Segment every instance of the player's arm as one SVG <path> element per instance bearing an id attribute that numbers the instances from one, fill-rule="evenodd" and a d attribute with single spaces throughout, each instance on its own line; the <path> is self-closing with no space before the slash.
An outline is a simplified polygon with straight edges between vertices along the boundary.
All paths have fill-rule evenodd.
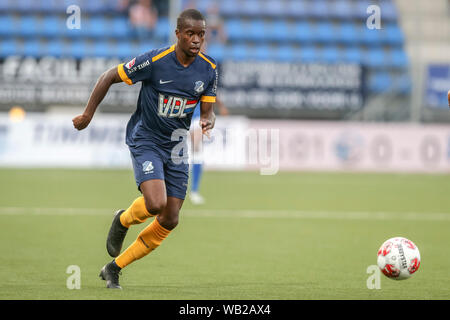
<path id="1" fill-rule="evenodd" d="M 83 113 L 72 120 L 74 126 L 77 130 L 81 130 L 87 127 L 92 119 L 97 108 L 106 95 L 111 85 L 123 81 L 119 75 L 117 67 L 113 67 L 102 74 L 99 78 L 90 96 L 87 104 Z"/>
<path id="2" fill-rule="evenodd" d="M 202 133 L 208 136 L 208 139 L 210 136 L 210 132 L 213 128 L 215 123 L 215 118 L 216 118 L 213 110 L 213 102 L 201 102 L 200 108 L 200 126 L 202 129 Z"/>

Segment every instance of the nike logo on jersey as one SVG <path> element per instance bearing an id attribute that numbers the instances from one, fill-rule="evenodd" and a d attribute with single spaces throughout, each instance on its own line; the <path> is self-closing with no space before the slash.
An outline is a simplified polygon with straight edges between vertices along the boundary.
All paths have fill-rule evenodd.
<path id="1" fill-rule="evenodd" d="M 159 80 L 160 84 L 165 84 L 173 82 L 173 80 L 170 80 L 166 81 L 160 80 L 160 82 Z"/>

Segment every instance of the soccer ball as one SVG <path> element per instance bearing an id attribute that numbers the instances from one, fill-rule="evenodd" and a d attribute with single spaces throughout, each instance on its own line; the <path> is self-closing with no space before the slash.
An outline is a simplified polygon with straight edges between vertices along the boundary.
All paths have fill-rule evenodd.
<path id="1" fill-rule="evenodd" d="M 402 280 L 410 278 L 419 268 L 420 264 L 420 253 L 418 247 L 411 241 L 403 237 L 396 237 L 387 240 L 383 243 L 378 251 L 378 256 L 377 263 L 384 275 L 391 279 L 398 280 Z"/>

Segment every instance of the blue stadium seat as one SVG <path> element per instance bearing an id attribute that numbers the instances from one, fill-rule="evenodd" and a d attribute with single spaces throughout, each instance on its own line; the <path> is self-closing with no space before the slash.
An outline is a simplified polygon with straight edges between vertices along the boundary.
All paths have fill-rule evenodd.
<path id="1" fill-rule="evenodd" d="M 397 9 L 395 5 L 392 0 L 386 1 L 388 0 L 384 0 L 380 2 L 381 15 L 383 20 L 392 21 L 396 21 L 398 18 L 398 14 Z"/>
<path id="2" fill-rule="evenodd" d="M 383 49 L 377 48 L 372 48 L 363 54 L 363 64 L 368 67 L 371 68 L 375 69 L 386 68 L 388 64 L 387 58 L 387 54 Z"/>
<path id="3" fill-rule="evenodd" d="M 364 20 L 364 24 L 369 15 L 367 12 L 368 7 L 374 4 L 372 0 L 372 2 L 367 0 L 359 0 L 354 2 L 354 5 L 352 13 L 351 11 L 352 16 L 353 17 L 351 18 Z"/>
<path id="4" fill-rule="evenodd" d="M 284 20 L 279 20 L 274 22 L 267 25 L 266 32 L 267 40 L 275 42 L 281 42 L 281 43 L 290 41 L 291 39 L 291 32 L 289 27 L 286 21 Z"/>
<path id="5" fill-rule="evenodd" d="M 42 0 L 40 7 L 40 10 L 44 13 L 51 13 L 62 12 L 60 11 L 61 7 L 61 3 L 60 0 Z M 62 11 L 65 12 L 65 11 L 66 10 Z"/>
<path id="6" fill-rule="evenodd" d="M 286 17 L 291 18 L 298 19 L 307 18 L 309 13 L 307 3 L 303 0 L 291 0 L 289 1 L 288 1 L 285 7 L 285 13 Z"/>
<path id="7" fill-rule="evenodd" d="M 344 20 L 348 20 L 352 18 L 352 11 L 354 10 L 354 6 L 352 1 L 346 0 L 337 0 L 328 5 L 330 5 L 329 15 L 331 18 Z"/>
<path id="8" fill-rule="evenodd" d="M 39 23 L 37 17 L 32 15 L 27 15 L 25 16 L 21 16 L 20 20 L 19 21 L 19 27 L 17 31 L 16 29 L 16 35 L 18 35 L 22 37 L 33 37 L 37 35 L 40 28 L 39 27 Z"/>
<path id="9" fill-rule="evenodd" d="M 312 46 L 304 46 L 306 47 L 301 47 L 300 52 L 300 61 L 306 63 L 316 62 L 319 61 L 317 50 Z"/>
<path id="10" fill-rule="evenodd" d="M 216 60 L 218 62 L 222 61 L 225 57 L 225 50 L 226 50 L 224 45 L 220 43 L 209 43 L 208 45 L 206 54 L 210 56 Z"/>
<path id="11" fill-rule="evenodd" d="M 245 27 L 245 39 L 249 41 L 255 42 L 259 42 L 267 40 L 266 39 L 266 25 L 264 21 L 260 20 L 252 20 L 248 22 L 248 23 Z"/>
<path id="12" fill-rule="evenodd" d="M 44 49 L 40 41 L 35 39 L 25 41 L 23 47 L 22 55 L 29 57 L 36 57 L 34 58 L 41 57 L 44 53 Z"/>
<path id="13" fill-rule="evenodd" d="M 0 13 L 5 13 L 10 11 L 11 10 L 11 6 L 10 2 L 13 0 L 3 0 L 1 1 L 0 2 Z"/>
<path id="14" fill-rule="evenodd" d="M 303 43 L 308 43 L 312 42 L 314 38 L 312 33 L 312 29 L 311 25 L 307 22 L 298 22 L 294 27 L 294 32 L 293 34 L 295 41 Z"/>
<path id="15" fill-rule="evenodd" d="M 369 29 L 365 26 L 360 29 L 360 43 L 370 47 L 378 47 L 382 45 L 382 31 L 377 29 Z"/>
<path id="16" fill-rule="evenodd" d="M 371 92 L 376 93 L 384 93 L 388 92 L 392 90 L 392 86 L 393 80 L 391 76 L 388 72 L 378 72 L 371 74 L 368 78 L 368 88 Z"/>
<path id="17" fill-rule="evenodd" d="M 248 16 L 251 17 L 256 17 L 254 18 L 260 17 L 261 13 L 261 4 L 259 0 L 247 0 L 245 1 L 240 1 L 238 7 L 239 7 L 239 11 L 238 12 L 242 15 Z"/>
<path id="18" fill-rule="evenodd" d="M 63 55 L 64 51 L 64 43 L 59 39 L 54 39 L 56 40 L 49 41 L 45 46 L 43 50 L 43 54 L 49 56 L 57 57 L 61 57 Z"/>
<path id="19" fill-rule="evenodd" d="M 329 16 L 329 11 L 330 5 L 328 1 L 324 0 L 315 0 L 310 2 L 309 7 L 309 16 L 314 18 L 317 19 L 327 19 Z"/>
<path id="20" fill-rule="evenodd" d="M 226 17 L 227 16 L 236 16 L 240 14 L 240 4 L 238 0 L 229 0 L 225 1 L 221 1 L 219 7 L 221 15 Z"/>
<path id="21" fill-rule="evenodd" d="M 285 2 L 277 0 L 268 0 L 264 2 L 263 3 L 261 11 L 261 15 L 273 18 L 281 18 L 284 16 L 285 10 Z"/>
<path id="22" fill-rule="evenodd" d="M 320 22 L 315 26 L 314 31 L 314 39 L 316 42 L 323 43 L 331 43 L 335 41 L 336 39 L 335 33 L 333 25 L 329 22 Z"/>
<path id="23" fill-rule="evenodd" d="M 66 28 L 66 21 L 60 18 L 59 16 L 55 15 L 51 15 L 44 18 L 41 24 L 39 32 L 40 35 L 47 38 L 51 38 L 59 36 L 62 36 L 63 34 L 60 30 Z"/>
<path id="24" fill-rule="evenodd" d="M 340 53 L 337 47 L 332 46 L 328 46 L 323 48 L 320 50 L 320 58 L 323 62 L 332 64 L 336 63 L 340 61 Z"/>
<path id="25" fill-rule="evenodd" d="M 155 32 L 155 36 L 159 41 L 163 41 L 163 42 L 168 40 L 171 30 L 170 24 L 168 18 L 160 17 L 162 18 L 159 18 L 157 23 Z"/>
<path id="26" fill-rule="evenodd" d="M 389 52 L 388 59 L 388 66 L 393 68 L 402 69 L 407 68 L 409 64 L 408 58 L 405 51 L 402 49 L 394 49 Z"/>
<path id="27" fill-rule="evenodd" d="M 363 55 L 361 50 L 357 47 L 345 47 L 343 50 L 341 57 L 342 61 L 348 63 L 355 63 L 359 64 L 361 63 L 363 59 Z"/>
<path id="28" fill-rule="evenodd" d="M 115 47 L 108 42 L 106 41 L 95 41 L 93 44 L 92 52 L 93 56 L 98 57 L 105 57 L 110 58 L 117 57 L 117 55 Z"/>
<path id="29" fill-rule="evenodd" d="M 82 0 L 84 1 L 80 1 L 80 6 L 84 12 L 91 14 L 97 14 L 101 13 L 106 12 L 107 8 L 105 7 L 107 6 L 105 1 L 103 0 L 94 0 L 96 1 L 90 0 Z M 114 1 L 109 1 L 112 2 Z"/>
<path id="30" fill-rule="evenodd" d="M 246 45 L 240 44 L 236 44 L 238 45 L 234 45 L 227 49 L 226 54 L 227 52 L 227 58 L 228 56 L 231 60 L 238 61 L 246 60 L 250 59 L 249 49 Z"/>
<path id="31" fill-rule="evenodd" d="M 131 58 L 134 54 L 134 52 L 132 48 L 132 44 L 128 41 L 118 40 L 116 46 L 115 45 L 116 55 L 117 57 L 125 60 L 126 59 Z"/>
<path id="32" fill-rule="evenodd" d="M 129 37 L 130 33 L 130 27 L 127 18 L 123 17 L 119 16 L 121 17 L 116 17 L 112 19 L 110 26 L 111 37 L 118 39 L 121 39 Z"/>
<path id="33" fill-rule="evenodd" d="M 353 45 L 358 43 L 359 34 L 358 30 L 354 24 L 350 22 L 345 22 L 347 23 L 342 23 L 337 25 L 336 30 L 335 37 L 336 41 L 342 43 L 346 45 Z"/>
<path id="34" fill-rule="evenodd" d="M 2 39 L 4 40 L 0 40 L 0 57 L 3 58 L 14 55 L 16 55 L 20 54 L 20 47 L 17 41 L 12 39 Z"/>
<path id="35" fill-rule="evenodd" d="M 297 53 L 294 48 L 288 45 L 282 45 L 280 46 L 276 46 L 272 51 L 272 58 L 274 61 L 291 62 L 296 61 L 297 57 L 296 56 Z"/>
<path id="36" fill-rule="evenodd" d="M 268 61 L 272 59 L 273 57 L 272 50 L 270 46 L 266 44 L 260 44 L 253 48 L 250 53 L 253 60 L 264 61 Z"/>
<path id="37" fill-rule="evenodd" d="M 239 41 L 244 39 L 244 33 L 243 24 L 241 20 L 239 19 L 230 19 L 225 22 L 225 30 L 227 34 L 230 41 Z"/>
<path id="38" fill-rule="evenodd" d="M 106 35 L 108 35 L 110 30 L 108 24 L 107 20 L 101 16 L 94 16 L 92 17 L 86 20 L 86 18 L 82 20 L 81 31 L 82 29 L 82 35 L 86 37 L 98 38 L 101 39 L 105 38 Z"/>
<path id="39" fill-rule="evenodd" d="M 412 91 L 412 81 L 410 76 L 406 73 L 402 74 L 401 74 L 394 77 L 394 88 L 395 86 L 397 92 L 401 94 L 407 95 L 411 93 Z"/>
<path id="40" fill-rule="evenodd" d="M 404 42 L 404 35 L 402 31 L 398 26 L 397 24 L 389 24 L 384 27 L 383 26 L 382 35 L 382 42 L 385 44 L 392 46 L 403 46 Z"/>
<path id="41" fill-rule="evenodd" d="M 17 30 L 16 25 L 16 21 L 13 17 L 12 15 L 0 15 L 0 36 L 5 37 L 9 37 L 13 36 L 16 32 Z"/>
<path id="42" fill-rule="evenodd" d="M 70 42 L 67 47 L 66 45 L 64 48 L 64 55 L 66 55 L 72 57 L 76 59 L 80 59 L 85 57 L 89 57 L 93 56 L 92 46 L 88 43 L 86 41 L 78 40 Z"/>

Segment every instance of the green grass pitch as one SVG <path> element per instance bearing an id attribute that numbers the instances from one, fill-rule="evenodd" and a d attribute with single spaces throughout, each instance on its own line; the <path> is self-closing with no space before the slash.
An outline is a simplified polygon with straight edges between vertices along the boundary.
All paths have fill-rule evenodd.
<path id="1" fill-rule="evenodd" d="M 124 269 L 121 279 L 122 291 L 108 290 L 98 276 L 100 268 L 111 260 L 105 249 L 106 236 L 115 210 L 126 207 L 138 196 L 131 170 L 1 169 L 0 174 L 0 299 L 257 299 L 450 299 L 450 195 L 450 175 L 359 174 L 355 173 L 282 173 L 272 176 L 262 176 L 255 172 L 205 172 L 201 188 L 207 201 L 204 206 L 194 207 L 186 200 L 182 210 L 179 225 L 156 251 Z M 404 236 L 415 242 L 421 251 L 422 261 L 419 271 L 409 280 L 394 281 L 381 276 L 381 289 L 367 289 L 367 267 L 376 264 L 376 252 L 384 240 L 396 236 Z M 81 289 L 68 290 L 66 268 L 75 264 L 81 268 Z M 128 246 L 147 223 L 130 228 L 124 247 Z"/>

